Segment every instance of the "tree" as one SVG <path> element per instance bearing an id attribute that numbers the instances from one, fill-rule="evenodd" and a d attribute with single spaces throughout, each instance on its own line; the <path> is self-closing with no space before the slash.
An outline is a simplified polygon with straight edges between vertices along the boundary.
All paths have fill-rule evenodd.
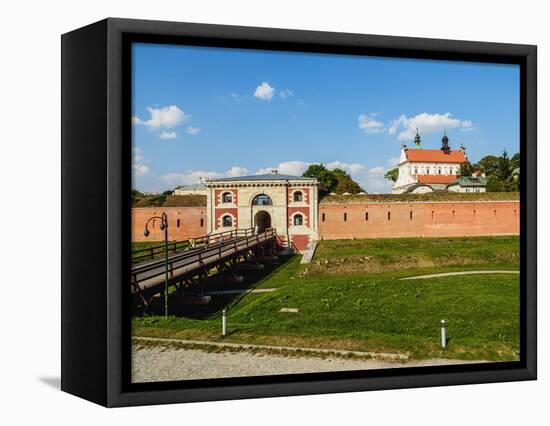
<path id="1" fill-rule="evenodd" d="M 515 169 L 520 167 L 520 153 L 517 153 L 512 156 L 510 161 L 512 169 Z"/>
<path id="2" fill-rule="evenodd" d="M 348 173 L 341 169 L 328 170 L 323 164 L 311 164 L 303 174 L 304 177 L 316 178 L 319 182 L 320 186 L 319 191 L 322 196 L 333 192 L 342 193 L 347 192 L 355 194 L 363 191 L 357 182 L 354 181 Z"/>
<path id="3" fill-rule="evenodd" d="M 330 171 L 322 164 L 311 164 L 308 168 L 303 174 L 304 177 L 315 178 L 319 181 L 319 189 L 322 194 L 327 194 L 333 191 L 338 183 L 336 176 Z"/>
<path id="4" fill-rule="evenodd" d="M 501 181 L 505 181 L 509 179 L 511 176 L 512 172 L 511 163 L 506 150 L 504 150 L 502 155 L 498 159 L 498 168 L 497 173 L 498 177 Z"/>
<path id="5" fill-rule="evenodd" d="M 397 167 L 389 170 L 388 170 L 384 176 L 387 179 L 391 181 L 396 182 L 397 178 L 398 178 L 399 172 L 398 168 Z"/>
<path id="6" fill-rule="evenodd" d="M 331 171 L 336 178 L 338 183 L 334 189 L 334 192 L 341 194 L 346 193 L 356 194 L 363 191 L 359 184 L 352 179 L 350 175 L 343 170 L 338 168 Z"/>
<path id="7" fill-rule="evenodd" d="M 497 156 L 489 155 L 484 157 L 477 163 L 476 163 L 474 168 L 483 172 L 488 176 L 494 175 L 498 172 L 499 164 L 499 160 Z"/>
<path id="8" fill-rule="evenodd" d="M 465 162 L 467 163 L 462 163 L 460 167 L 460 176 L 471 176 L 474 172 L 475 171 L 473 166 L 472 166 L 470 162 Z"/>

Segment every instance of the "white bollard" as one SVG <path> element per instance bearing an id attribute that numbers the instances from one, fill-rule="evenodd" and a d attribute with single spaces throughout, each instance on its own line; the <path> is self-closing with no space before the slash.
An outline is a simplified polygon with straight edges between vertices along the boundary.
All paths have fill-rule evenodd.
<path id="1" fill-rule="evenodd" d="M 224 309 L 222 311 L 222 336 L 226 336 L 227 332 L 227 311 L 228 310 Z"/>
<path id="2" fill-rule="evenodd" d="M 442 348 L 446 348 L 447 339 L 446 334 L 446 322 L 445 320 L 441 320 L 441 346 Z"/>

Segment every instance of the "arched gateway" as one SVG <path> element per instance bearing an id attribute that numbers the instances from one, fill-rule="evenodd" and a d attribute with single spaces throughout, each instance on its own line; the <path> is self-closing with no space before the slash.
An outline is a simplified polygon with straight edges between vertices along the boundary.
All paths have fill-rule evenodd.
<path id="1" fill-rule="evenodd" d="M 301 250 L 305 248 L 309 241 L 318 240 L 317 206 L 318 202 L 318 181 L 313 178 L 285 175 L 274 173 L 268 174 L 207 180 L 203 182 L 207 189 L 207 214 L 208 232 L 212 233 L 236 229 L 246 229 L 258 227 L 258 232 L 263 232 L 267 228 L 274 228 L 281 241 L 290 241 Z M 233 218 L 231 223 L 227 218 L 224 222 L 224 216 Z"/>
<path id="2" fill-rule="evenodd" d="M 256 213 L 254 217 L 254 225 L 258 232 L 262 232 L 271 227 L 271 217 L 269 213 L 263 210 L 261 210 Z"/>

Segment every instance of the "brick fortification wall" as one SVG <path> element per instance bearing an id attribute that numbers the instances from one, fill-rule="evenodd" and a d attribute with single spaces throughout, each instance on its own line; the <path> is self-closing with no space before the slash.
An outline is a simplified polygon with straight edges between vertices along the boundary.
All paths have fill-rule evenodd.
<path id="1" fill-rule="evenodd" d="M 319 229 L 321 239 L 348 239 L 416 237 L 478 236 L 501 235 L 519 235 L 520 201 L 509 201 L 445 202 L 380 203 L 338 204 L 321 203 L 319 207 Z"/>
<path id="2" fill-rule="evenodd" d="M 191 238 L 202 236 L 207 234 L 207 220 L 206 207 L 145 207 L 141 208 L 132 208 L 131 218 L 132 222 L 132 242 L 149 241 L 160 241 L 164 239 L 164 232 L 159 229 L 160 220 L 151 221 L 148 228 L 150 232 L 150 236 L 146 237 L 143 234 L 146 221 L 151 217 L 159 215 L 163 212 L 167 213 L 169 226 L 168 235 L 170 240 L 185 240 Z"/>

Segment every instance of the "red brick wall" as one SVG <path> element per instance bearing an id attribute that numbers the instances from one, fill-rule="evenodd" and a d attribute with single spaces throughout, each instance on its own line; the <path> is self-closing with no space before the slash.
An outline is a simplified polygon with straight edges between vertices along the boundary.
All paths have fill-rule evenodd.
<path id="1" fill-rule="evenodd" d="M 301 191 L 303 196 L 302 201 L 308 204 L 309 204 L 310 200 L 309 193 L 309 188 L 293 187 L 287 189 L 287 193 L 288 203 L 290 204 L 294 202 L 293 199 L 293 193 L 297 191 Z"/>
<path id="2" fill-rule="evenodd" d="M 238 203 L 238 190 L 234 189 L 224 189 L 222 190 L 215 190 L 215 195 L 214 193 L 215 201 L 214 199 L 215 205 L 216 206 L 222 204 L 222 195 L 227 192 L 231 193 L 233 197 L 232 202 L 232 204 L 237 205 Z"/>
<path id="3" fill-rule="evenodd" d="M 132 241 L 160 241 L 164 239 L 164 232 L 159 229 L 160 220 L 156 220 L 153 227 L 153 222 L 151 221 L 148 228 L 150 232 L 150 236 L 146 237 L 143 234 L 146 221 L 151 217 L 161 215 L 163 211 L 167 214 L 169 227 L 168 234 L 170 240 L 185 240 L 191 238 L 202 236 L 207 234 L 207 220 L 206 207 L 148 207 L 146 208 L 132 208 L 131 217 L 131 234 Z"/>
<path id="4" fill-rule="evenodd" d="M 351 204 L 320 204 L 319 209 L 319 229 L 320 237 L 324 239 L 331 239 L 413 237 L 472 236 L 495 235 L 519 235 L 519 201 L 504 201 L 506 202 L 442 203 L 397 203 L 383 204 L 379 203 Z M 368 211 L 368 222 L 365 218 Z M 348 216 L 344 221 L 344 214 Z"/>
<path id="5" fill-rule="evenodd" d="M 290 237 L 292 242 L 296 247 L 299 251 L 301 251 L 305 250 L 309 242 L 309 236 L 307 235 L 291 235 Z"/>
<path id="6" fill-rule="evenodd" d="M 308 207 L 289 207 L 287 208 L 288 212 L 288 226 L 292 226 L 293 224 L 293 219 L 292 215 L 298 212 L 302 214 L 303 218 L 303 225 L 308 227 L 310 226 L 309 209 Z"/>
<path id="7" fill-rule="evenodd" d="M 233 216 L 233 227 L 238 227 L 238 208 L 216 208 L 215 211 L 215 220 L 214 229 L 218 229 L 222 227 L 221 221 L 223 216 L 227 214 L 229 214 Z"/>

